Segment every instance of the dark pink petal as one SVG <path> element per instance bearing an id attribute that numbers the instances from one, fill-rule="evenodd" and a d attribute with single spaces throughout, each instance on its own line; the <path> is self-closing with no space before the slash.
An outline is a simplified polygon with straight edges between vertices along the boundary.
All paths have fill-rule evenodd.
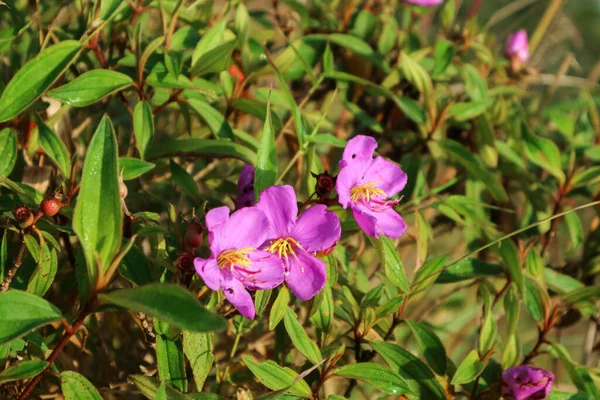
<path id="1" fill-rule="evenodd" d="M 326 206 L 320 204 L 314 206 L 303 212 L 301 216 L 297 219 L 296 224 L 293 228 L 291 233 L 293 238 L 306 250 L 310 252 L 318 252 L 329 248 L 339 241 L 341 234 L 341 229 L 339 219 L 336 214 L 328 210 Z"/>
<path id="2" fill-rule="evenodd" d="M 352 207 L 353 213 L 356 221 L 363 231 L 368 235 L 376 237 L 379 235 L 383 235 L 392 238 L 397 238 L 403 235 L 406 229 L 406 224 L 400 215 L 391 207 L 383 207 L 377 210 L 376 211 L 368 207 L 363 203 L 358 203 Z"/>
<path id="3" fill-rule="evenodd" d="M 206 286 L 213 290 L 218 291 L 221 287 L 221 272 L 217 265 L 216 259 L 212 258 L 207 260 L 199 258 L 194 259 L 194 265 L 195 269 L 198 274 L 203 280 L 205 282 Z"/>
<path id="4" fill-rule="evenodd" d="M 223 280 L 223 290 L 226 297 L 230 303 L 234 305 L 243 316 L 249 319 L 253 319 L 255 315 L 255 307 L 251 296 L 240 281 L 231 277 L 229 277 Z"/>
<path id="5" fill-rule="evenodd" d="M 361 135 L 359 135 L 348 141 L 342 156 L 342 161 L 344 161 L 344 167 L 352 164 L 354 161 L 362 159 L 372 159 L 375 150 L 378 146 L 376 140 L 372 137 Z"/>
<path id="6" fill-rule="evenodd" d="M 440 4 L 445 0 L 403 0 L 407 3 L 420 6 L 429 6 L 427 7 L 435 6 Z"/>
<path id="7" fill-rule="evenodd" d="M 225 222 L 229 219 L 230 210 L 227 206 L 223 206 L 210 210 L 206 215 L 205 220 L 206 228 L 211 231 L 218 225 Z"/>
<path id="8" fill-rule="evenodd" d="M 519 30 L 519 31 L 509 36 L 505 50 L 506 56 L 510 58 L 516 58 L 520 61 L 524 63 L 528 61 L 530 57 L 527 32 L 524 30 Z"/>
<path id="9" fill-rule="evenodd" d="M 288 259 L 288 273 L 286 274 L 285 281 L 291 290 L 298 299 L 304 301 L 308 300 L 318 293 L 323 287 L 326 281 L 326 264 L 301 248 L 297 248 L 295 257 L 291 255 Z"/>
<path id="10" fill-rule="evenodd" d="M 395 195 L 405 187 L 407 180 L 407 174 L 401 169 L 399 165 L 382 157 L 378 157 L 374 159 L 364 177 L 363 182 L 368 183 L 374 182 L 374 186 L 382 189 L 387 194 L 386 198 L 389 198 Z"/>
<path id="11" fill-rule="evenodd" d="M 293 188 L 289 185 L 283 186 L 272 186 L 268 188 L 261 193 L 259 202 L 255 206 L 265 213 L 269 221 L 271 232 L 268 238 L 284 238 L 288 237 L 296 219 L 298 211 L 295 192 Z"/>
<path id="12" fill-rule="evenodd" d="M 353 215 L 357 223 L 362 230 L 369 236 L 376 237 L 377 233 L 377 219 L 369 213 L 366 208 L 362 209 L 357 206 L 352 207 Z"/>
<path id="13" fill-rule="evenodd" d="M 366 182 L 364 179 L 366 173 L 369 169 L 374 160 L 370 158 L 361 158 L 349 164 L 345 167 L 341 169 L 336 181 L 336 190 L 338 194 L 339 201 L 344 208 L 347 208 L 352 202 L 350 192 L 353 187 Z"/>
<path id="14" fill-rule="evenodd" d="M 269 226 L 269 222 L 264 213 L 255 207 L 247 207 L 234 212 L 225 223 L 218 224 L 212 232 L 212 240 L 210 246 L 212 253 L 216 257 L 224 250 L 232 249 L 257 248 L 267 239 Z"/>
<path id="15" fill-rule="evenodd" d="M 269 290 L 281 284 L 284 280 L 284 266 L 282 260 L 269 252 L 257 250 L 251 253 L 249 256 L 252 261 L 251 267 L 250 269 L 254 272 L 246 274 L 242 280 L 245 287 L 251 290 Z"/>

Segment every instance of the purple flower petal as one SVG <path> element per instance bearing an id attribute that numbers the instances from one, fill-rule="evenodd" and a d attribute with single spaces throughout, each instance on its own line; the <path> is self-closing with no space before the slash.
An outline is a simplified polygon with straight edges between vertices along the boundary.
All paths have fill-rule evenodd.
<path id="1" fill-rule="evenodd" d="M 194 265 L 195 269 L 198 274 L 209 288 L 216 291 L 220 290 L 221 286 L 221 272 L 217 265 L 216 259 L 212 258 L 207 260 L 199 258 L 194 259 Z"/>
<path id="2" fill-rule="evenodd" d="M 374 160 L 370 158 L 362 158 L 354 161 L 343 168 L 341 170 L 337 177 L 336 184 L 336 190 L 338 194 L 339 200 L 343 208 L 347 208 L 352 203 L 351 196 L 351 189 L 364 181 L 364 177 Z"/>
<path id="3" fill-rule="evenodd" d="M 348 141 L 342 156 L 342 159 L 345 163 L 344 167 L 351 164 L 356 160 L 365 159 L 372 159 L 375 150 L 378 146 L 376 140 L 372 137 L 361 135 L 359 135 Z"/>
<path id="4" fill-rule="evenodd" d="M 206 228 L 210 231 L 214 230 L 217 225 L 227 221 L 229 218 L 230 211 L 227 206 L 223 206 L 210 210 L 206 215 L 205 220 Z"/>
<path id="5" fill-rule="evenodd" d="M 372 162 L 361 183 L 377 182 L 373 186 L 383 189 L 388 198 L 392 197 L 401 191 L 405 187 L 407 180 L 407 174 L 395 163 L 387 160 L 382 157 L 377 157 Z"/>
<path id="6" fill-rule="evenodd" d="M 527 32 L 524 30 L 519 30 L 519 31 L 509 36 L 505 50 L 506 56 L 510 58 L 515 58 L 524 63 L 528 61 L 530 57 Z"/>
<path id="7" fill-rule="evenodd" d="M 355 206 L 352 207 L 353 215 L 357 223 L 362 230 L 368 235 L 373 237 L 377 237 L 377 220 L 374 216 L 369 213 L 367 209 L 363 210 L 360 208 Z"/>
<path id="8" fill-rule="evenodd" d="M 284 267 L 282 261 L 277 257 L 269 252 L 257 250 L 252 252 L 248 257 L 252 260 L 251 269 L 256 272 L 249 274 L 247 274 L 242 281 L 245 287 L 251 290 L 269 290 L 281 284 L 284 280 Z"/>
<path id="9" fill-rule="evenodd" d="M 260 199 L 256 206 L 259 210 L 263 211 L 269 221 L 271 234 L 268 234 L 269 238 L 277 238 L 281 237 L 285 238 L 289 236 L 297 216 L 298 211 L 295 192 L 293 188 L 289 185 L 283 186 L 272 186 L 263 191 L 260 196 Z"/>
<path id="10" fill-rule="evenodd" d="M 335 213 L 328 211 L 326 206 L 320 204 L 314 206 L 303 212 L 301 216 L 297 219 L 296 224 L 292 229 L 291 236 L 306 250 L 310 252 L 318 252 L 329 248 L 339 241 L 341 234 L 341 229 L 339 219 Z"/>
<path id="11" fill-rule="evenodd" d="M 300 300 L 305 301 L 310 299 L 322 289 L 326 281 L 326 264 L 301 248 L 297 248 L 295 257 L 291 255 L 288 259 L 288 271 L 285 278 L 287 284 L 296 297 Z"/>
<path id="12" fill-rule="evenodd" d="M 240 281 L 230 276 L 224 278 L 223 285 L 224 293 L 229 302 L 234 305 L 243 316 L 249 319 L 254 319 L 255 313 L 255 307 L 251 296 Z"/>
<path id="13" fill-rule="evenodd" d="M 224 250 L 232 249 L 257 248 L 267 239 L 269 222 L 263 212 L 254 207 L 247 207 L 234 212 L 226 223 L 222 223 L 215 226 L 212 232 L 212 238 L 210 246 L 212 253 L 216 257 Z"/>
<path id="14" fill-rule="evenodd" d="M 356 220 L 359 225 L 368 235 L 373 236 L 383 235 L 392 238 L 397 238 L 403 235 L 406 229 L 406 224 L 402 218 L 393 208 L 389 207 L 382 208 L 381 210 L 374 210 L 367 207 L 362 203 L 360 203 L 352 207 L 353 213 Z"/>
<path id="15" fill-rule="evenodd" d="M 540 368 L 523 365 L 522 366 L 514 367 L 504 371 L 502 375 L 501 390 L 503 397 L 508 400 L 539 400 L 544 399 L 549 396 L 555 376 L 550 372 Z"/>

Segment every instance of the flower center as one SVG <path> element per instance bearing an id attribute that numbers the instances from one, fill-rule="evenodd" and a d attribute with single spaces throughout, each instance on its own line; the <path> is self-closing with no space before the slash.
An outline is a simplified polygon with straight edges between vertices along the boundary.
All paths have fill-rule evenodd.
<path id="1" fill-rule="evenodd" d="M 299 247 L 299 243 L 293 238 L 290 237 L 285 239 L 281 238 L 270 242 L 270 246 L 266 250 L 274 254 L 277 253 L 280 258 L 283 257 L 287 258 L 288 254 L 295 255 L 294 246 Z"/>
<path id="2" fill-rule="evenodd" d="M 355 186 L 351 188 L 350 193 L 351 201 L 356 202 L 363 199 L 369 202 L 371 198 L 375 196 L 386 195 L 385 191 L 380 188 L 373 186 L 379 182 L 371 182 L 361 185 Z"/>
<path id="3" fill-rule="evenodd" d="M 249 253 L 255 249 L 249 248 L 244 248 L 242 249 L 232 249 L 221 252 L 217 258 L 217 264 L 220 269 L 227 268 L 227 267 L 232 268 L 236 265 L 239 265 L 243 267 L 247 267 L 250 266 L 251 262 L 250 258 L 248 256 Z"/>

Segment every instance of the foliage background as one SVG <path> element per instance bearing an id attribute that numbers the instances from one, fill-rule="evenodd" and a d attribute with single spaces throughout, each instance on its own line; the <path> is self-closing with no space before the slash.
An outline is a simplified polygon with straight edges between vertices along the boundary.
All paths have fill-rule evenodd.
<path id="1" fill-rule="evenodd" d="M 40 294 L 71 318 L 83 309 L 86 262 L 72 224 L 83 162 L 104 113 L 113 123 L 120 157 L 130 157 L 127 206 L 137 219 L 124 221 L 124 238 L 139 234 L 110 288 L 124 288 L 156 281 L 189 284 L 190 292 L 229 321 L 228 330 L 214 335 L 212 351 L 217 368 L 211 367 L 204 390 L 228 397 L 260 396 L 268 391 L 248 369 L 242 356 L 271 359 L 300 373 L 313 365 L 293 346 L 283 322 L 272 328 L 284 301 L 275 305 L 276 290 L 255 322 L 245 321 L 186 271 L 181 240 L 194 209 L 200 218 L 206 209 L 223 204 L 232 205 L 241 163 L 266 156 L 259 141 L 264 134 L 275 136 L 279 183 L 293 184 L 302 202 L 312 194 L 315 183 L 309 172 L 335 171 L 346 140 L 359 133 L 376 136 L 380 154 L 399 163 L 410 177 L 398 209 L 409 225 L 408 233 L 395 243 L 401 262 L 381 253 L 380 242 L 370 241 L 339 206 L 331 205 L 343 221 L 344 236 L 328 262 L 337 265 L 336 279 L 329 278 L 336 312 L 328 335 L 322 332 L 324 322 L 307 317 L 322 306 L 323 296 L 306 304 L 292 299 L 289 303 L 324 356 L 346 344 L 338 366 L 370 361 L 387 365 L 373 350 L 370 341 L 385 338 L 431 364 L 404 320 L 421 321 L 439 336 L 450 361 L 447 373 L 437 377 L 449 396 L 472 398 L 490 388 L 493 394 L 499 370 L 531 357 L 535 365 L 554 371 L 559 391 L 588 393 L 589 399 L 598 396 L 597 293 L 599 222 L 596 206 L 543 223 L 543 219 L 598 199 L 600 169 L 598 100 L 600 3 L 588 0 L 446 1 L 442 7 L 418 8 L 396 1 L 234 1 L 184 1 L 173 19 L 174 0 L 131 2 L 115 13 L 119 1 L 6 1 L 0 8 L 0 106 L 21 89 L 5 86 L 42 48 L 70 39 L 89 38 L 101 14 L 112 17 L 56 82 L 41 89 L 42 97 L 0 123 L 17 140 L 0 142 L 6 165 L 0 161 L 2 228 L 4 232 L 1 275 L 6 275 L 18 258 L 22 234 L 12 214 L 16 204 L 29 203 L 35 211 L 42 198 L 61 187 L 69 203 L 57 218 L 42 218 L 36 227 L 57 241 L 55 262 L 36 262 L 37 236 L 30 230 L 23 263 L 9 286 Z M 60 396 L 60 370 L 73 370 L 89 379 L 103 398 L 144 398 L 132 375 L 153 375 L 175 387 L 200 392 L 193 384 L 199 378 L 185 360 L 190 357 L 176 328 L 156 324 L 133 308 L 131 312 L 94 312 L 59 354 L 54 373 L 45 376 L 34 393 Z M 77 96 L 46 93 L 71 82 L 85 71 L 118 70 L 133 81 L 83 107 L 69 106 Z M 46 359 L 64 332 L 60 321 L 0 347 L 4 368 L 21 360 Z M 456 367 L 485 340 L 492 342 L 493 353 L 475 390 L 472 379 L 461 386 L 449 384 Z M 507 34 L 525 28 L 537 43 L 527 69 L 512 72 L 502 54 Z M 209 63 L 193 64 L 207 49 L 194 51 L 202 37 L 222 19 L 229 28 L 217 45 L 236 39 L 235 46 L 211 59 L 215 70 L 201 71 Z M 50 151 L 39 144 L 40 119 L 60 136 L 74 167 L 71 181 L 53 162 Z M 364 399 L 384 396 L 370 384 L 338 377 L 326 381 L 321 392 Z M 154 137 L 147 154 L 134 134 L 133 111 L 143 99 L 153 111 Z M 539 224 L 450 268 L 418 294 L 419 270 L 438 276 L 441 268 L 467 253 L 530 224 Z M 32 273 L 42 265 L 50 271 L 45 292 L 31 287 Z M 7 399 L 26 386 L 27 380 L 1 384 Z M 329 361 L 304 379 L 319 388 Z M 539 342 L 539 327 L 548 327 L 554 306 L 558 316 L 544 343 Z M 404 307 L 398 302 L 405 273 L 412 286 Z M 171 350 L 155 349 L 157 333 Z M 519 337 L 518 349 L 509 347 L 510 336 Z M 481 331 L 486 317 L 496 329 Z M 518 325 L 510 327 L 507 318 L 518 314 Z M 143 67 L 144 51 L 154 46 Z M 486 292 L 494 308 L 485 307 Z M 106 192 L 117 189 L 97 183 Z M 206 245 L 196 253 L 206 255 Z"/>

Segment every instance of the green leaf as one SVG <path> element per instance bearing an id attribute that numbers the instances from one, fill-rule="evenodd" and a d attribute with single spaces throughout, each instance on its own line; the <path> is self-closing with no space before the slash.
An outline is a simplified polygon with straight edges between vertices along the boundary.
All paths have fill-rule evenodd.
<path id="1" fill-rule="evenodd" d="M 38 127 L 38 140 L 40 146 L 52 161 L 59 169 L 64 178 L 66 179 L 70 178 L 71 170 L 71 161 L 67 150 L 63 142 L 55 132 L 47 125 L 39 119 L 37 123 Z"/>
<path id="2" fill-rule="evenodd" d="M 122 179 L 125 181 L 134 179 L 152 170 L 155 166 L 155 164 L 147 162 L 141 160 L 136 158 L 123 157 L 119 159 L 119 169 L 122 174 Z"/>
<path id="3" fill-rule="evenodd" d="M 171 174 L 175 182 L 180 189 L 188 196 L 197 201 L 199 201 L 202 197 L 199 191 L 198 186 L 194 179 L 187 171 L 172 160 L 170 160 L 170 168 Z"/>
<path id="4" fill-rule="evenodd" d="M 255 303 L 256 313 L 257 315 L 261 315 L 263 313 L 267 306 L 269 302 L 272 293 L 272 289 L 268 290 L 259 290 L 255 291 Z"/>
<path id="5" fill-rule="evenodd" d="M 191 367 L 194 380 L 197 390 L 202 390 L 204 383 L 210 372 L 214 359 L 214 357 L 211 351 L 211 335 L 208 333 L 196 333 L 185 331 L 183 333 L 183 351 L 189 362 Z"/>
<path id="6" fill-rule="evenodd" d="M 192 66 L 190 73 L 191 76 L 196 76 L 208 73 L 220 72 L 226 70 L 230 62 L 231 56 L 237 45 L 237 40 L 233 40 L 218 46 L 210 50 L 201 56 Z"/>
<path id="7" fill-rule="evenodd" d="M 495 276 L 500 274 L 504 271 L 501 265 L 489 263 L 478 259 L 468 258 L 453 265 L 441 273 L 436 281 L 437 284 L 444 283 L 452 283 L 488 276 Z"/>
<path id="8" fill-rule="evenodd" d="M 165 322 L 193 332 L 205 332 L 225 329 L 227 325 L 224 319 L 206 310 L 191 293 L 179 286 L 170 284 L 151 284 L 129 289 L 123 289 L 101 294 L 97 297 L 104 303 L 112 304 L 149 315 L 157 318 Z"/>
<path id="9" fill-rule="evenodd" d="M 368 43 L 356 37 L 350 35 L 338 33 L 333 33 L 327 36 L 330 42 L 337 44 L 363 57 L 372 62 L 376 66 L 385 70 L 389 70 L 382 56 L 374 51 Z M 307 37 L 319 37 L 319 35 L 311 35 Z"/>
<path id="10" fill-rule="evenodd" d="M 389 54 L 392 50 L 396 44 L 398 40 L 398 23 L 394 15 L 389 15 L 389 18 L 385 22 L 378 40 L 378 50 L 380 54 Z"/>
<path id="11" fill-rule="evenodd" d="M 208 104 L 199 100 L 191 99 L 187 102 L 193 110 L 199 115 L 213 133 L 217 139 L 234 139 L 234 135 L 231 127 L 225 119 L 223 114 Z"/>
<path id="12" fill-rule="evenodd" d="M 374 341 L 370 344 L 376 352 L 383 357 L 387 364 L 403 378 L 410 388 L 412 392 L 416 394 L 416 399 L 446 400 L 447 398 L 445 391 L 435 377 L 434 373 L 418 358 L 409 352 L 394 344 L 381 341 Z"/>
<path id="13" fill-rule="evenodd" d="M 334 317 L 334 304 L 331 287 L 326 284 L 322 291 L 323 295 L 323 299 L 318 309 L 315 314 L 311 316 L 311 320 L 316 327 L 326 334 L 330 332 L 332 325 Z"/>
<path id="14" fill-rule="evenodd" d="M 269 319 L 269 330 L 273 330 L 279 323 L 283 318 L 285 314 L 289 304 L 290 296 L 289 291 L 286 286 L 281 286 L 277 297 L 271 308 Z"/>
<path id="15" fill-rule="evenodd" d="M 123 259 L 119 267 L 119 274 L 131 282 L 135 285 L 140 286 L 151 283 L 153 281 L 150 264 L 141 249 L 134 244 Z"/>
<path id="16" fill-rule="evenodd" d="M 600 166 L 591 166 L 593 167 L 586 168 L 576 173 L 571 181 L 571 185 L 575 188 L 577 187 L 588 186 L 600 182 Z"/>
<path id="17" fill-rule="evenodd" d="M 447 366 L 447 360 L 446 351 L 443 344 L 437 335 L 424 324 L 416 321 L 406 320 L 405 322 L 407 323 L 412 331 L 427 362 L 436 373 L 441 376 L 445 374 Z"/>
<path id="18" fill-rule="evenodd" d="M 530 315 L 539 323 L 543 323 L 544 317 L 544 307 L 542 297 L 542 290 L 543 290 L 535 280 L 527 278 L 526 282 L 525 303 L 527 309 Z"/>
<path id="19" fill-rule="evenodd" d="M 96 388 L 83 376 L 73 371 L 65 371 L 60 374 L 61 383 L 61 387 L 65 400 L 102 400 L 102 399 Z"/>
<path id="20" fill-rule="evenodd" d="M 455 103 L 448 107 L 447 111 L 447 115 L 452 117 L 458 121 L 466 121 L 477 117 L 484 113 L 487 109 L 493 103 L 489 100 L 484 100 L 482 101 L 476 101 L 460 103 Z"/>
<path id="21" fill-rule="evenodd" d="M 519 253 L 519 250 L 514 242 L 510 239 L 500 242 L 498 249 L 498 253 L 502 259 L 504 264 L 516 285 L 522 297 L 525 293 L 525 279 Z"/>
<path id="22" fill-rule="evenodd" d="M 404 293 L 410 293 L 410 286 L 407 279 L 403 263 L 398 254 L 397 250 L 393 241 L 385 236 L 380 236 L 376 244 L 379 252 L 380 258 L 385 269 L 385 273 L 388 279 Z"/>
<path id="23" fill-rule="evenodd" d="M 561 392 L 554 390 L 550 393 L 550 395 L 545 399 L 548 400 L 592 400 L 592 396 L 591 398 L 588 394 L 582 392 L 574 393 Z"/>
<path id="24" fill-rule="evenodd" d="M 40 360 L 22 360 L 18 364 L 11 366 L 0 373 L 0 384 L 4 384 L 8 382 L 26 379 L 37 375 L 40 373 L 48 366 L 48 362 Z"/>
<path id="25" fill-rule="evenodd" d="M 451 382 L 454 385 L 465 384 L 474 381 L 483 371 L 487 362 L 480 361 L 479 356 L 477 350 L 472 350 L 465 358 L 458 367 Z"/>
<path id="26" fill-rule="evenodd" d="M 400 59 L 400 68 L 405 78 L 415 86 L 419 91 L 423 93 L 425 100 L 425 104 L 431 106 L 433 101 L 433 87 L 431 79 L 426 70 L 421 65 L 405 52 L 401 52 Z"/>
<path id="27" fill-rule="evenodd" d="M 118 0 L 102 0 L 102 3 L 100 9 L 100 13 L 98 18 L 101 20 L 107 20 L 118 8 L 120 4 L 121 6 L 122 1 Z"/>
<path id="28" fill-rule="evenodd" d="M 488 87 L 487 83 L 480 72 L 471 64 L 466 64 L 461 70 L 462 77 L 465 83 L 465 90 L 468 94 L 471 100 L 476 102 L 485 101 L 488 97 Z"/>
<path id="29" fill-rule="evenodd" d="M 318 364 L 321 361 L 322 357 L 321 353 L 318 347 L 309 337 L 304 327 L 299 322 L 295 313 L 288 307 L 287 308 L 284 315 L 284 322 L 285 328 L 296 350 L 297 350 L 303 355 L 314 365 Z"/>
<path id="30" fill-rule="evenodd" d="M 258 201 L 261 192 L 267 188 L 275 184 L 277 177 L 277 157 L 274 134 L 271 119 L 270 99 L 267 103 L 267 116 L 264 125 L 263 130 L 259 144 L 256 163 L 255 184 L 255 199 Z"/>
<path id="31" fill-rule="evenodd" d="M 434 78 L 444 73 L 451 63 L 455 53 L 455 49 L 452 43 L 447 40 L 439 40 L 436 44 L 434 54 L 435 61 L 435 65 L 432 74 Z"/>
<path id="32" fill-rule="evenodd" d="M 210 158 L 236 158 L 250 164 L 254 164 L 256 159 L 256 154 L 251 150 L 244 146 L 229 141 L 205 139 L 184 139 L 182 140 L 172 140 L 155 146 L 147 157 L 148 159 L 165 158 L 172 158 L 178 156 L 201 157 Z"/>
<path id="33" fill-rule="evenodd" d="M 378 364 L 365 362 L 366 363 L 349 364 L 336 369 L 333 373 L 338 376 L 355 379 L 366 382 L 386 393 L 396 395 L 413 393 L 405 381 L 395 372 Z"/>
<path id="34" fill-rule="evenodd" d="M 2 240 L 0 244 L 0 280 L 3 280 L 4 278 L 5 273 L 7 264 L 8 256 L 8 244 L 7 242 L 8 230 L 4 230 L 2 237 Z"/>
<path id="35" fill-rule="evenodd" d="M 444 255 L 429 260 L 417 271 L 413 279 L 412 289 L 412 293 L 417 293 L 426 289 L 436 281 L 440 273 L 440 270 L 444 267 L 446 258 L 448 256 Z"/>
<path id="36" fill-rule="evenodd" d="M 50 303 L 39 297 L 29 293 L 18 290 L 10 290 L 0 293 L 0 345 L 20 337 L 28 333 L 33 330 L 63 318 L 60 310 Z"/>
<path id="37" fill-rule="evenodd" d="M 115 71 L 103 69 L 97 69 L 85 73 L 63 86 L 48 92 L 48 96 L 75 107 L 84 107 L 92 104 L 108 96 L 124 89 L 132 85 L 133 81 L 129 76 Z"/>
<path id="38" fill-rule="evenodd" d="M 557 146 L 552 140 L 538 136 L 532 133 L 526 124 L 522 122 L 521 127 L 522 139 L 524 141 L 529 160 L 533 163 L 544 169 L 557 178 L 562 184 L 566 178 L 561 166 L 561 155 Z"/>
<path id="39" fill-rule="evenodd" d="M 581 220 L 576 212 L 571 212 L 563 216 L 567 227 L 570 239 L 570 248 L 567 256 L 572 254 L 580 247 L 584 240 L 584 233 L 582 224 Z"/>
<path id="40" fill-rule="evenodd" d="M 157 365 L 159 376 L 161 381 L 169 385 L 182 392 L 187 392 L 187 381 L 184 356 L 182 346 L 180 340 L 172 340 L 161 334 L 156 334 L 156 347 Z"/>
<path id="41" fill-rule="evenodd" d="M 249 15 L 248 9 L 243 3 L 239 3 L 236 9 L 236 12 L 234 24 L 238 39 L 238 46 L 241 46 L 245 42 L 248 35 L 248 29 L 250 16 Z"/>
<path id="42" fill-rule="evenodd" d="M 159 392 L 161 385 L 163 385 L 158 379 L 151 377 L 140 375 L 130 375 L 129 378 L 143 395 L 147 398 L 151 400 L 155 399 Z M 165 384 L 165 388 L 166 396 L 167 400 L 191 400 L 191 397 L 180 392 Z"/>
<path id="43" fill-rule="evenodd" d="M 29 279 L 27 287 L 27 291 L 41 297 L 49 290 L 53 282 L 57 272 L 58 264 L 57 256 L 55 248 L 51 248 L 49 244 L 45 243 L 41 248 L 39 259 L 37 261 L 37 266 Z"/>
<path id="44" fill-rule="evenodd" d="M 167 400 L 167 393 L 166 389 L 167 387 L 164 382 L 161 384 L 154 400 Z"/>
<path id="45" fill-rule="evenodd" d="M 261 363 L 257 363 L 252 356 L 243 356 L 242 359 L 249 369 L 255 375 L 259 382 L 268 388 L 275 391 L 287 389 L 287 393 L 304 398 L 312 398 L 311 390 L 307 383 L 302 378 L 295 382 L 298 378 L 298 374 L 292 370 L 286 367 L 282 367 L 270 360 Z"/>
<path id="46" fill-rule="evenodd" d="M 73 40 L 65 40 L 44 50 L 35 58 L 26 63 L 16 74 L 8 84 L 4 90 L 0 99 L 0 122 L 6 121 L 15 117 L 29 106 L 43 94 L 59 77 L 76 58 L 82 47 L 80 42 Z"/>
<path id="47" fill-rule="evenodd" d="M 90 143 L 83 168 L 81 184 L 73 219 L 73 228 L 78 237 L 85 254 L 90 282 L 95 283 L 99 277 L 97 273 L 106 271 L 110 265 L 121 243 L 123 215 L 120 196 L 118 170 L 118 147 L 112 124 L 108 117 L 104 115 Z"/>
<path id="48" fill-rule="evenodd" d="M 0 176 L 8 176 L 12 171 L 15 165 L 17 157 L 17 132 L 9 128 L 4 129 L 0 130 L 0 154 L 2 154 L 2 157 L 0 157 Z"/>
<path id="49" fill-rule="evenodd" d="M 558 343 L 553 343 L 550 348 L 551 352 L 550 353 L 556 358 L 560 358 L 564 367 L 567 371 L 571 380 L 578 390 L 583 392 L 587 392 L 586 384 L 583 378 L 578 371 L 566 347 Z"/>
<path id="50" fill-rule="evenodd" d="M 202 37 L 196 46 L 193 53 L 191 65 L 195 65 L 200 58 L 204 55 L 211 50 L 216 48 L 224 43 L 224 34 L 226 26 L 227 20 L 223 18 L 212 26 Z"/>
<path id="51" fill-rule="evenodd" d="M 133 126 L 138 150 L 141 158 L 145 160 L 148 149 L 152 146 L 154 139 L 154 122 L 152 109 L 147 101 L 140 101 L 136 106 L 134 110 L 133 121 Z"/>

